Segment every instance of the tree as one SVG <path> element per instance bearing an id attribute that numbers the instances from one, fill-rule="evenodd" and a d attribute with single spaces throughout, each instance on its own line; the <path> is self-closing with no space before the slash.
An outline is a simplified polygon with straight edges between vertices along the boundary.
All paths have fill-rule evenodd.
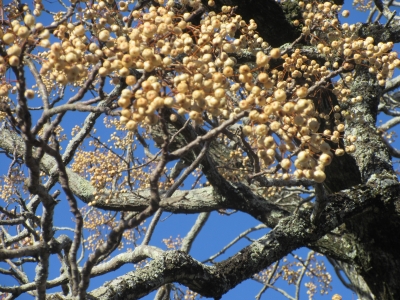
<path id="1" fill-rule="evenodd" d="M 33 6 L 16 0 L 4 6 L 1 16 L 0 43 L 0 149 L 6 166 L 2 179 L 0 222 L 2 227 L 0 259 L 9 266 L 1 269 L 3 276 L 13 277 L 20 285 L 0 286 L 6 299 L 13 299 L 24 293 L 43 299 L 138 299 L 158 288 L 157 299 L 167 299 L 178 283 L 201 295 L 217 299 L 243 281 L 253 277 L 273 289 L 279 260 L 302 246 L 325 255 L 337 270 L 344 271 L 359 299 L 400 299 L 400 235 L 400 186 L 391 160 L 400 154 L 390 143 L 394 133 L 389 131 L 399 122 L 399 77 L 391 78 L 400 61 L 393 48 L 400 40 L 399 20 L 386 4 L 378 0 L 361 8 L 372 10 L 368 23 L 350 25 L 339 21 L 339 15 L 348 16 L 338 2 L 189 0 L 173 1 L 60 1 L 50 8 L 40 0 L 35 0 Z M 247 232 L 267 227 L 270 231 L 232 256 L 219 262 L 202 263 L 189 255 L 193 242 L 213 210 L 225 214 L 238 212 L 252 216 L 260 224 Z M 183 240 L 166 239 L 166 244 L 175 250 L 165 251 L 149 243 L 163 211 L 175 214 L 198 214 L 197 222 Z M 74 222 L 72 235 L 61 233 L 55 213 L 59 201 L 68 203 Z M 109 273 L 127 263 L 138 263 L 136 269 L 88 291 L 91 278 Z M 315 258 L 312 251 L 297 272 L 281 276 L 298 285 Z M 61 264 L 59 276 L 51 279 L 49 273 L 54 255 Z M 24 271 L 25 265 L 34 263 L 36 276 L 32 281 Z M 381 126 L 376 125 L 380 112 L 391 118 Z M 370 22 L 376 11 L 387 23 Z M 47 293 L 51 287 L 62 287 L 62 292 Z M 89 255 L 79 253 L 89 248 Z"/>

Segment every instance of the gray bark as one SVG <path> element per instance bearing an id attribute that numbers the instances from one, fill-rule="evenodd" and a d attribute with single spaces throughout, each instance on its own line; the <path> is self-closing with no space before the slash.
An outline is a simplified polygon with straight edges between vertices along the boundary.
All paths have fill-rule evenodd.
<path id="1" fill-rule="evenodd" d="M 393 168 L 388 148 L 377 131 L 376 121 L 380 99 L 385 91 L 364 67 L 358 67 L 356 80 L 351 85 L 352 96 L 361 95 L 365 101 L 349 108 L 363 117 L 347 123 L 346 134 L 357 136 L 356 153 L 335 160 L 327 170 L 327 187 L 331 193 L 327 195 L 327 204 L 314 225 L 310 220 L 312 209 L 305 207 L 294 213 L 295 207 L 285 209 L 275 203 L 276 198 L 263 198 L 257 192 L 259 187 L 249 182 L 235 183 L 226 180 L 218 172 L 215 163 L 227 155 L 230 149 L 215 142 L 211 144 L 209 153 L 200 165 L 211 186 L 187 191 L 179 190 L 169 197 L 164 197 L 161 190 L 159 208 L 174 213 L 194 213 L 207 212 L 223 209 L 236 209 L 252 216 L 273 229 L 269 233 L 231 257 L 213 266 L 202 264 L 183 251 L 170 251 L 162 252 L 155 249 L 139 248 L 133 257 L 121 257 L 110 263 L 93 267 L 92 277 L 111 271 L 125 263 L 148 257 L 153 259 L 147 266 L 119 277 L 88 293 L 88 299 L 137 299 L 166 284 L 178 282 L 203 295 L 217 299 L 243 281 L 300 247 L 309 247 L 334 259 L 346 274 L 360 299 L 400 299 L 400 257 L 398 251 L 400 247 L 400 186 Z M 287 1 L 283 9 L 276 1 L 250 1 L 251 5 L 242 1 L 227 1 L 219 0 L 216 6 L 229 5 L 238 6 L 236 13 L 241 14 L 246 20 L 253 19 L 258 23 L 260 35 L 274 47 L 291 42 L 299 36 L 299 31 L 290 24 L 291 20 L 298 18 L 298 9 Z M 129 193 L 102 194 L 94 206 L 106 210 L 132 212 L 141 212 L 149 206 L 150 190 L 139 190 Z M 400 25 L 395 24 L 385 27 L 378 24 L 361 25 L 358 33 L 360 37 L 373 36 L 376 41 L 400 41 Z M 91 203 L 94 198 L 94 189 L 87 180 L 67 168 L 70 189 L 82 202 Z M 15 132 L 3 127 L 0 133 L 0 148 L 11 154 L 23 157 L 26 151 L 23 139 Z M 177 149 L 193 141 L 205 132 L 188 128 L 181 132 L 170 151 Z M 40 159 L 40 169 L 47 174 L 57 177 L 57 161 L 45 153 Z M 0 249 L 0 258 L 22 257 L 26 253 Z M 201 149 L 201 145 L 182 158 L 188 164 L 193 161 Z M 9 290 L 16 294 L 34 289 L 34 283 Z M 59 280 L 46 282 L 48 288 L 67 282 L 64 275 Z M 25 249 L 29 256 L 37 253 L 39 248 L 32 247 Z M 47 299 L 59 299 L 60 294 L 51 294 Z M 259 184 L 274 185 L 273 181 L 265 180 Z M 55 252 L 66 247 L 57 246 Z M 283 192 L 275 197 L 286 196 Z M 177 122 L 178 129 L 183 124 Z"/>

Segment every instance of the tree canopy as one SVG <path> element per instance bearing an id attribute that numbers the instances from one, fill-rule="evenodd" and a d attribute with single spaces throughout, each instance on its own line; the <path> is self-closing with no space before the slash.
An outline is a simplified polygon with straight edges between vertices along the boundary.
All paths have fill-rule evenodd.
<path id="1" fill-rule="evenodd" d="M 330 279 L 315 253 L 324 254 L 348 287 L 362 299 L 400 299 L 400 187 L 392 158 L 400 157 L 400 152 L 391 144 L 395 135 L 393 129 L 400 121 L 397 69 L 400 65 L 395 47 L 400 41 L 400 24 L 393 7 L 399 5 L 396 1 L 353 2 L 359 9 L 371 11 L 366 23 L 347 24 L 343 20 L 351 13 L 338 1 L 258 1 L 216 0 L 58 1 L 53 3 L 37 0 L 32 3 L 15 0 L 0 7 L 0 153 L 1 157 L 0 226 L 0 277 L 13 278 L 15 284 L 0 284 L 4 300 L 28 294 L 39 299 L 138 299 L 158 289 L 156 299 L 193 299 L 200 295 L 217 299 L 250 277 L 264 285 L 257 299 L 269 288 L 277 290 L 289 299 L 297 299 L 304 276 L 316 278 L 323 294 L 329 287 Z M 221 215 L 245 214 L 258 222 L 205 262 L 191 255 L 192 244 L 214 210 Z M 167 250 L 153 245 L 152 237 L 164 211 L 172 214 L 198 214 L 197 219 L 186 236 L 165 238 Z M 110 273 L 126 264 L 135 264 L 133 270 L 98 287 L 88 288 L 92 278 Z M 248 245 L 230 257 L 217 258 L 243 237 L 248 239 Z M 284 258 L 302 246 L 310 249 L 308 256 L 289 263 Z M 274 285 L 280 278 L 296 286 L 295 295 L 290 295 Z M 267 228 L 266 233 L 254 241 L 247 234 Z M 307 288 L 311 299 L 320 290 L 309 283 Z M 58 258 L 58 277 L 49 276 Z M 68 204 L 69 212 L 59 212 L 60 202 Z M 25 270 L 33 265 L 36 271 L 33 279 Z M 62 226 L 64 219 L 72 219 L 68 228 Z M 377 125 L 378 115 L 386 121 Z"/>

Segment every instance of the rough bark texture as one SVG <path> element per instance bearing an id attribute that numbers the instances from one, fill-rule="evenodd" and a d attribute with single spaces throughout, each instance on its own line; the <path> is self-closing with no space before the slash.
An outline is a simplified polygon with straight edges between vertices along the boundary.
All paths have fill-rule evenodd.
<path id="1" fill-rule="evenodd" d="M 383 210 L 387 210 L 391 208 L 381 204 L 387 201 L 391 202 L 400 200 L 397 195 L 400 191 L 400 186 L 392 181 L 390 185 L 377 189 L 365 186 L 360 186 L 356 189 L 334 194 L 329 197 L 329 204 L 317 227 L 310 223 L 309 217 L 310 211 L 304 211 L 299 214 L 282 219 L 272 231 L 230 258 L 213 266 L 208 266 L 200 263 L 181 251 L 170 251 L 162 253 L 157 257 L 145 268 L 127 274 L 109 282 L 90 293 L 89 299 L 136 299 L 167 283 L 178 282 L 205 296 L 212 297 L 218 299 L 229 290 L 253 274 L 263 269 L 281 257 L 281 253 L 289 253 L 306 243 L 311 244 L 317 241 L 328 232 L 334 229 L 346 219 L 361 217 L 370 210 L 377 210 L 381 205 Z M 379 299 L 390 299 L 388 294 L 380 294 Z M 383 284 L 388 288 L 391 282 Z M 55 295 L 48 299 L 57 299 Z M 365 257 L 362 261 L 366 264 Z M 361 267 L 368 267 L 368 264 Z M 356 257 L 352 257 L 353 262 Z"/>
<path id="2" fill-rule="evenodd" d="M 369 74 L 366 68 L 358 66 L 356 80 L 349 85 L 353 96 L 362 95 L 363 101 L 349 108 L 362 117 L 347 123 L 346 135 L 357 136 L 356 153 L 338 158 L 326 170 L 328 179 L 326 185 L 330 192 L 327 205 L 316 224 L 310 221 L 311 209 L 302 208 L 294 213 L 294 207 L 285 210 L 274 204 L 272 199 L 263 198 L 257 194 L 258 187 L 250 182 L 233 183 L 225 179 L 217 170 L 218 160 L 228 156 L 229 148 L 215 141 L 211 142 L 209 153 L 201 162 L 201 168 L 211 186 L 188 191 L 178 191 L 169 197 L 160 196 L 159 208 L 175 213 L 191 213 L 208 212 L 220 209 L 235 209 L 246 213 L 272 228 L 270 232 L 233 256 L 213 266 L 202 264 L 183 251 L 170 251 L 139 255 L 153 259 L 146 267 L 121 276 L 88 293 L 87 299 L 137 299 L 168 283 L 178 282 L 205 296 L 218 299 L 229 290 L 299 247 L 309 247 L 336 260 L 352 284 L 360 299 L 367 300 L 373 299 L 386 300 L 400 299 L 400 186 L 393 168 L 388 148 L 377 131 L 376 124 L 379 102 L 383 91 L 374 76 Z M 254 19 L 258 25 L 258 31 L 265 41 L 274 47 L 293 42 L 299 35 L 299 30 L 292 26 L 291 21 L 299 17 L 299 12 L 294 2 L 286 1 L 283 8 L 274 0 L 256 1 L 217 0 L 217 10 L 223 5 L 237 6 L 236 13 L 242 15 L 245 20 Z M 110 195 L 105 193 L 96 201 L 96 207 L 109 210 L 139 212 L 147 208 L 150 190 L 139 190 L 134 193 Z M 361 25 L 358 32 L 360 37 L 373 36 L 376 41 L 400 41 L 399 24 L 384 27 L 378 24 Z M 71 191 L 85 203 L 92 202 L 94 189 L 88 181 L 67 169 Z M 23 140 L 13 131 L 3 127 L 0 133 L 0 148 L 22 157 L 26 150 Z M 173 151 L 205 134 L 201 129 L 186 128 L 179 134 L 169 150 Z M 46 153 L 40 161 L 41 171 L 57 177 L 57 161 Z M 203 149 L 199 145 L 182 158 L 189 165 Z M 100 275 L 103 265 L 93 267 L 93 276 Z M 10 250 L 0 249 L 0 257 L 10 257 Z M 168 123 L 173 134 L 173 126 L 181 127 L 184 122 Z M 60 294 L 52 294 L 47 299 L 59 299 Z M 22 285 L 21 290 L 32 290 L 31 286 Z M 267 185 L 274 182 L 266 180 L 257 183 Z M 65 283 L 66 278 L 62 277 L 57 281 Z M 158 139 L 162 145 L 162 134 Z M 138 260 L 132 256 L 130 262 Z M 155 129 L 153 135 L 157 138 L 157 133 Z M 47 286 L 53 286 L 51 281 Z M 123 264 L 120 260 L 117 265 Z"/>

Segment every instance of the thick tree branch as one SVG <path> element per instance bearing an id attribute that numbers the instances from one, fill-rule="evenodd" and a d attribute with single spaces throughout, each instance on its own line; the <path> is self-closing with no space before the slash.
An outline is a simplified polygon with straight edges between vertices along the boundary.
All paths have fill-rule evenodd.
<path id="1" fill-rule="evenodd" d="M 391 195 L 391 201 L 397 200 L 400 186 L 396 184 L 383 189 L 377 194 L 374 188 L 362 187 L 330 196 L 329 202 L 326 213 L 321 216 L 322 221 L 317 228 L 312 225 L 308 217 L 310 212 L 297 216 L 284 218 L 275 229 L 232 257 L 214 266 L 203 265 L 181 251 L 167 251 L 153 261 L 149 263 L 148 267 L 124 275 L 91 292 L 90 299 L 136 299 L 167 283 L 178 282 L 205 296 L 219 298 L 230 289 L 253 274 L 265 268 L 284 256 L 291 251 L 303 245 L 304 242 L 314 242 L 333 229 L 346 219 L 361 213 L 367 208 L 387 200 L 382 194 Z M 365 197 L 359 198 L 359 192 L 361 188 Z"/>
<path id="2" fill-rule="evenodd" d="M 162 198 L 159 205 L 166 211 L 178 213 L 193 213 L 206 212 L 226 208 L 237 209 L 249 213 L 263 222 L 271 222 L 271 224 L 276 224 L 280 217 L 288 214 L 287 212 L 269 203 L 262 198 L 253 194 L 249 188 L 242 184 L 232 184 L 232 194 L 235 194 L 235 198 L 224 196 L 218 196 L 213 187 L 199 188 L 194 190 L 186 191 L 179 190 L 175 192 L 174 196 L 167 198 Z M 132 193 L 120 193 L 117 198 L 113 197 L 110 199 L 107 194 L 101 195 L 95 202 L 96 207 L 103 209 L 122 211 L 140 211 L 146 208 L 148 204 L 147 200 L 150 196 L 149 190 L 139 190 Z M 68 176 L 70 190 L 85 203 L 91 203 L 94 199 L 95 188 L 88 181 L 66 167 L 66 172 Z M 25 149 L 20 137 L 15 132 L 5 129 L 0 132 L 0 147 L 7 151 L 12 151 L 16 150 L 18 154 L 23 154 Z M 52 175 L 56 170 L 56 161 L 48 155 L 44 155 L 40 165 L 42 170 L 47 174 Z M 241 200 L 239 189 L 246 193 L 245 199 Z M 303 184 L 303 182 L 297 182 L 295 185 Z M 276 183 L 273 179 L 271 186 Z"/>

